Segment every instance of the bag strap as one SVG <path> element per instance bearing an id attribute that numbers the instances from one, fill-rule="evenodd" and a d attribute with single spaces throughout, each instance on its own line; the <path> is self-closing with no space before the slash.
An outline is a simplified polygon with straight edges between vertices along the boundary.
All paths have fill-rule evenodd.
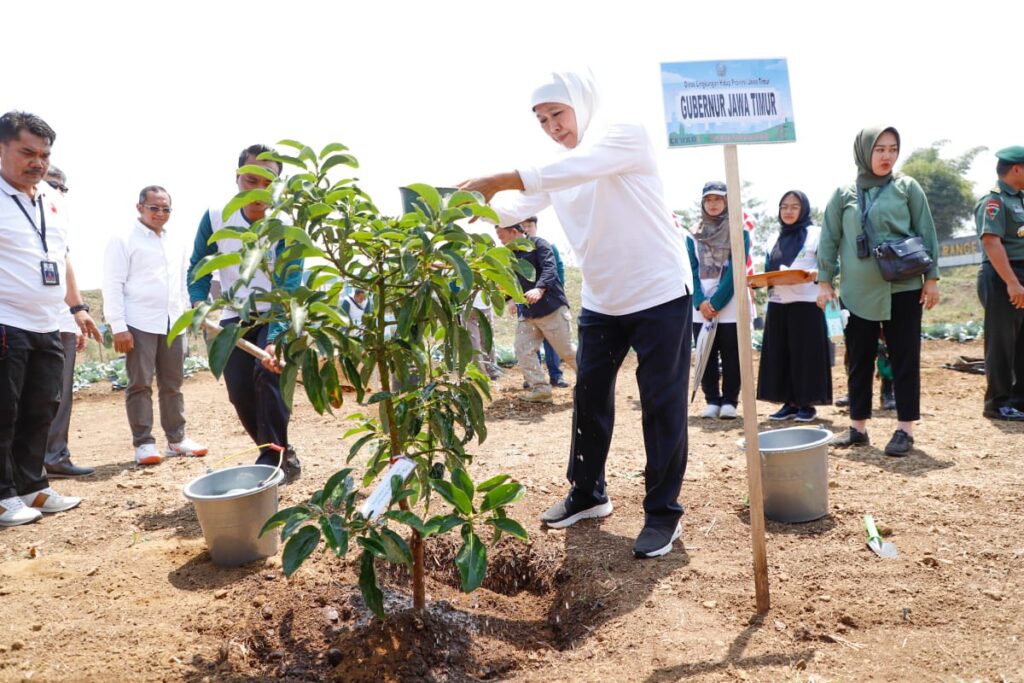
<path id="1" fill-rule="evenodd" d="M 870 250 L 872 250 L 879 244 L 875 233 L 870 223 L 869 214 L 870 210 L 882 195 L 892 182 L 892 176 L 877 194 L 871 202 L 866 204 L 865 200 L 864 191 L 858 185 L 856 188 L 858 203 L 861 215 L 861 221 L 863 230 L 868 240 Z"/>

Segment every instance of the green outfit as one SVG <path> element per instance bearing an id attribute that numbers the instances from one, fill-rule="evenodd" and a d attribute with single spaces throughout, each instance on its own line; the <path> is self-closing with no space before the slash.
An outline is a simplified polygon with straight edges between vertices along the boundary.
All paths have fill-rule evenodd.
<path id="1" fill-rule="evenodd" d="M 890 320 L 892 294 L 921 289 L 923 284 L 921 276 L 894 282 L 884 280 L 873 256 L 863 259 L 858 258 L 856 240 L 863 231 L 855 184 L 836 189 L 825 210 L 824 224 L 818 248 L 818 281 L 832 283 L 838 273 L 841 279 L 842 303 L 860 318 L 877 321 Z M 871 205 L 868 215 L 877 238 L 880 242 L 917 235 L 922 238 L 935 265 L 924 275 L 925 279 L 939 279 L 938 240 L 926 197 L 920 185 L 910 176 L 897 176 L 885 185 L 864 189 L 866 205 Z"/>
<path id="2" fill-rule="evenodd" d="M 1008 258 L 1012 262 L 1024 262 L 1024 190 L 1014 190 L 1011 186 L 1000 180 L 996 186 L 978 202 L 975 208 L 976 224 L 979 238 L 985 234 L 995 235 L 1001 239 Z M 987 253 L 983 252 L 983 261 L 990 261 Z"/>
<path id="3" fill-rule="evenodd" d="M 1021 417 L 1000 417 L 1000 410 L 1024 411 L 1024 310 L 1013 305 L 1008 294 L 1007 285 L 990 261 L 985 251 L 977 282 L 979 298 L 985 310 L 984 331 L 984 347 L 986 378 L 986 388 L 983 414 L 988 417 L 1019 420 Z M 1024 191 L 1016 190 L 1000 179 L 997 186 L 979 201 L 974 210 L 978 235 L 995 235 L 1000 239 L 1006 252 L 1010 267 L 1018 280 L 1024 282 Z M 1015 163 L 1024 163 L 1024 159 L 1005 159 L 1002 153 L 1023 148 L 1009 148 L 998 153 L 999 158 Z"/>

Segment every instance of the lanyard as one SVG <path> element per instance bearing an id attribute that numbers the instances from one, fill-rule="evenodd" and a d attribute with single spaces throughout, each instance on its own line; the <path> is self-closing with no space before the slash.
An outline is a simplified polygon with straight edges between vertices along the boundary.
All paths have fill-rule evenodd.
<path id="1" fill-rule="evenodd" d="M 42 195 L 38 199 L 40 210 L 39 212 L 40 222 L 39 228 L 17 196 L 12 195 L 8 195 L 17 205 L 23 214 L 30 223 L 36 233 L 41 239 L 43 248 L 47 259 L 49 258 L 46 237 L 45 210 L 42 203 Z"/>

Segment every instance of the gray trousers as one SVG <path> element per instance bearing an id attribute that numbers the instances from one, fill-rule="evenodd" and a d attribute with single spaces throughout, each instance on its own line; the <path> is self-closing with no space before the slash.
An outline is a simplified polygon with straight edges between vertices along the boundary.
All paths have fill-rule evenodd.
<path id="1" fill-rule="evenodd" d="M 538 358 L 538 352 L 545 338 L 561 359 L 575 371 L 577 350 L 576 346 L 572 341 L 572 316 L 567 306 L 563 306 L 546 316 L 535 318 L 519 318 L 517 326 L 515 344 L 516 357 L 525 381 L 531 388 L 544 390 L 551 388 L 547 374 L 542 367 Z"/>
<path id="2" fill-rule="evenodd" d="M 76 337 L 74 333 L 60 332 L 64 353 L 64 364 L 62 378 L 60 402 L 57 413 L 49 429 L 44 460 L 45 465 L 54 465 L 62 461 L 69 461 L 71 457 L 68 446 L 70 420 L 73 400 L 73 379 L 76 356 Z"/>
<path id="3" fill-rule="evenodd" d="M 154 442 L 153 431 L 152 383 L 155 375 L 157 382 L 161 425 L 170 444 L 184 440 L 185 432 L 184 400 L 181 388 L 184 377 L 184 348 L 185 335 L 178 336 L 170 347 L 167 346 L 167 335 L 144 332 L 128 326 L 134 340 L 134 349 L 126 354 L 126 369 L 129 382 L 125 395 L 127 414 L 135 447 Z"/>

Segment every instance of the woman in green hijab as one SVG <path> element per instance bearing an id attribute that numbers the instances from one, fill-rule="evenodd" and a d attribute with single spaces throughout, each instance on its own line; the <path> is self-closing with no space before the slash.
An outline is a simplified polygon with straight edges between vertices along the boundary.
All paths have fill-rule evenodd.
<path id="1" fill-rule="evenodd" d="M 844 336 L 850 363 L 848 380 L 851 428 L 832 443 L 838 447 L 868 445 L 867 423 L 871 416 L 872 380 L 880 328 L 884 331 L 890 350 L 897 410 L 897 429 L 885 449 L 886 455 L 905 456 L 912 450 L 914 423 L 920 419 L 920 377 L 921 321 L 923 308 L 932 308 L 938 301 L 938 243 L 931 213 L 923 190 L 913 178 L 892 173 L 901 148 L 899 134 L 894 127 L 871 127 L 860 131 L 853 146 L 858 173 L 855 183 L 837 189 L 826 208 L 818 255 L 818 306 L 824 308 L 830 302 L 838 303 L 832 283 L 839 274 L 842 305 L 851 312 Z M 866 243 L 863 224 L 869 222 L 878 243 L 915 236 L 921 237 L 934 264 L 924 275 L 891 282 L 885 280 Z"/>

